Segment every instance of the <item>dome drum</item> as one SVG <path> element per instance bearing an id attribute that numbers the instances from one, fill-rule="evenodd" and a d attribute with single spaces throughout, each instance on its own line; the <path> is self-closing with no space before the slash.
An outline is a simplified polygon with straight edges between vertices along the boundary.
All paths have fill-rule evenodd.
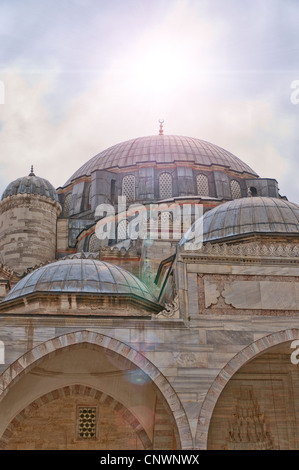
<path id="1" fill-rule="evenodd" d="M 118 196 L 125 196 L 128 204 L 135 202 L 141 203 L 156 202 L 167 199 L 190 196 L 205 198 L 216 198 L 220 201 L 234 199 L 231 182 L 236 181 L 240 188 L 240 197 L 246 197 L 249 184 L 260 188 L 259 179 L 249 180 L 228 174 L 222 171 L 214 171 L 178 166 L 180 167 L 142 168 L 115 173 L 105 170 L 94 170 L 90 177 L 90 182 L 74 181 L 66 194 L 58 189 L 59 200 L 63 208 L 62 216 L 66 217 L 79 215 L 90 210 L 94 211 L 98 205 L 106 203 L 114 205 L 118 203 Z M 264 180 L 263 195 L 277 197 L 279 193 L 272 189 L 271 180 Z"/>

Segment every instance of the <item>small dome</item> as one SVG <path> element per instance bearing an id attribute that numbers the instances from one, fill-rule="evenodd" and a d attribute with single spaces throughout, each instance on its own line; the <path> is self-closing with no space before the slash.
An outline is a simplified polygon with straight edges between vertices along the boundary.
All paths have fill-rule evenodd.
<path id="1" fill-rule="evenodd" d="M 192 163 L 203 166 L 214 166 L 229 169 L 241 174 L 243 173 L 257 177 L 257 174 L 246 164 L 237 157 L 226 150 L 213 144 L 200 139 L 182 136 L 170 135 L 153 135 L 155 136 L 140 137 L 117 144 L 101 152 L 89 160 L 71 176 L 64 186 L 68 185 L 73 180 L 82 176 L 90 176 L 93 171 L 117 168 L 125 168 L 144 163 L 161 164 L 184 162 L 189 165 Z"/>
<path id="2" fill-rule="evenodd" d="M 249 197 L 226 202 L 206 212 L 203 217 L 203 242 L 212 242 L 247 235 L 254 233 L 279 235 L 280 234 L 289 234 L 299 236 L 299 206 L 283 199 L 263 197 Z M 191 231 L 195 228 L 192 226 L 184 236 L 180 243 L 180 245 L 191 239 Z"/>
<path id="3" fill-rule="evenodd" d="M 58 201 L 58 196 L 55 189 L 49 181 L 43 178 L 36 176 L 33 172 L 33 168 L 31 168 L 31 173 L 27 176 L 21 177 L 15 180 L 9 184 L 3 193 L 2 200 L 10 196 L 21 194 L 34 194 L 47 197 L 53 200 Z"/>
<path id="4" fill-rule="evenodd" d="M 131 273 L 119 267 L 99 260 L 79 258 L 80 259 L 68 259 L 55 262 L 39 268 L 26 276 L 17 283 L 11 290 L 5 298 L 4 301 L 15 299 L 32 293 L 43 292 L 62 293 L 111 294 L 115 296 L 127 294 L 136 296 L 145 300 L 156 303 L 157 301 L 144 284 Z"/>

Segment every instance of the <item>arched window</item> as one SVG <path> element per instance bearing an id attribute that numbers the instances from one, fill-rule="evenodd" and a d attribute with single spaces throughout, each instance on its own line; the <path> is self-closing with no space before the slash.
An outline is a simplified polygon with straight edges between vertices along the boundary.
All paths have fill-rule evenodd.
<path id="1" fill-rule="evenodd" d="M 251 196 L 255 197 L 253 196 L 257 196 L 257 191 L 256 187 L 252 186 L 248 189 L 250 189 L 251 195 Z"/>
<path id="2" fill-rule="evenodd" d="M 114 179 L 111 180 L 110 189 L 110 198 L 111 204 L 115 204 L 116 188 L 116 180 Z"/>
<path id="3" fill-rule="evenodd" d="M 71 203 L 72 195 L 70 192 L 65 198 L 63 211 L 63 215 L 64 217 L 68 217 L 69 216 L 70 208 Z"/>
<path id="4" fill-rule="evenodd" d="M 166 173 L 161 173 L 159 177 L 159 197 L 160 199 L 164 199 L 171 198 L 172 196 L 172 178 L 171 174 L 164 172 Z"/>
<path id="5" fill-rule="evenodd" d="M 98 251 L 100 248 L 100 241 L 97 237 L 95 233 L 94 233 L 90 236 L 89 241 L 89 246 L 88 251 L 92 253 Z"/>
<path id="6" fill-rule="evenodd" d="M 120 220 L 117 227 L 117 240 L 126 240 L 128 237 L 127 230 L 128 224 L 128 220 L 126 219 Z"/>
<path id="7" fill-rule="evenodd" d="M 122 195 L 125 196 L 126 196 L 126 200 L 127 202 L 131 202 L 135 201 L 135 176 L 133 175 L 125 175 L 122 181 Z"/>
<path id="8" fill-rule="evenodd" d="M 200 196 L 208 196 L 209 194 L 208 179 L 206 175 L 202 174 L 198 174 L 196 178 L 197 186 L 197 194 Z"/>
<path id="9" fill-rule="evenodd" d="M 231 193 L 232 199 L 237 199 L 241 198 L 241 190 L 240 185 L 237 180 L 232 180 L 230 183 Z"/>
<path id="10" fill-rule="evenodd" d="M 91 207 L 91 184 L 88 189 L 88 209 L 92 208 Z"/>
<path id="11" fill-rule="evenodd" d="M 158 216 L 158 220 L 159 222 L 160 220 L 161 224 L 171 222 L 173 222 L 173 213 L 171 212 L 165 211 L 161 211 Z"/>

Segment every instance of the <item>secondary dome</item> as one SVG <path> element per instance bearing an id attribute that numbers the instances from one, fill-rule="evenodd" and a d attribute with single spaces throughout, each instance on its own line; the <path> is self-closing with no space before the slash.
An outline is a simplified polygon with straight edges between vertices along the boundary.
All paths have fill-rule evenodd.
<path id="1" fill-rule="evenodd" d="M 11 182 L 4 191 L 2 196 L 2 200 L 10 196 L 21 194 L 34 194 L 47 197 L 53 200 L 58 201 L 58 196 L 55 189 L 49 181 L 43 178 L 36 176 L 33 172 L 33 168 L 31 168 L 31 171 L 28 176 L 21 177 Z"/>
<path id="2" fill-rule="evenodd" d="M 210 242 L 223 240 L 253 233 L 268 234 L 286 234 L 299 236 L 299 206 L 283 199 L 263 197 L 249 197 L 226 202 L 206 212 L 203 216 L 203 242 Z M 191 239 L 191 233 L 194 229 L 194 224 L 187 232 L 181 241 L 180 245 Z"/>
<path id="3" fill-rule="evenodd" d="M 65 184 L 68 185 L 71 181 L 84 175 L 89 176 L 95 170 L 99 170 L 130 167 L 139 164 L 150 162 L 159 164 L 163 164 L 181 162 L 192 163 L 204 166 L 217 166 L 226 168 L 242 174 L 244 173 L 256 177 L 258 176 L 251 168 L 237 157 L 224 149 L 206 141 L 190 137 L 170 135 L 154 135 L 156 136 L 140 137 L 126 141 L 113 146 L 103 151 L 92 158 L 77 170 Z"/>
<path id="4" fill-rule="evenodd" d="M 115 296 L 127 294 L 139 297 L 155 304 L 156 300 L 145 285 L 131 273 L 119 267 L 99 260 L 79 258 L 80 259 L 68 259 L 55 262 L 39 268 L 26 276 L 17 283 L 11 290 L 5 298 L 3 302 L 19 298 L 32 293 L 60 293 L 111 294 Z"/>

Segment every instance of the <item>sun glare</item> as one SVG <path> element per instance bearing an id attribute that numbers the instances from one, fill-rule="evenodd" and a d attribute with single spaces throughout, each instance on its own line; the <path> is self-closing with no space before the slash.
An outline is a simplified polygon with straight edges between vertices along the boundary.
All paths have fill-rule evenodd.
<path id="1" fill-rule="evenodd" d="M 181 53 L 172 47 L 160 46 L 162 47 L 154 47 L 146 51 L 139 62 L 136 65 L 136 80 L 145 88 L 158 93 L 159 90 L 164 91 L 177 85 L 181 82 L 188 69 L 188 64 Z"/>

